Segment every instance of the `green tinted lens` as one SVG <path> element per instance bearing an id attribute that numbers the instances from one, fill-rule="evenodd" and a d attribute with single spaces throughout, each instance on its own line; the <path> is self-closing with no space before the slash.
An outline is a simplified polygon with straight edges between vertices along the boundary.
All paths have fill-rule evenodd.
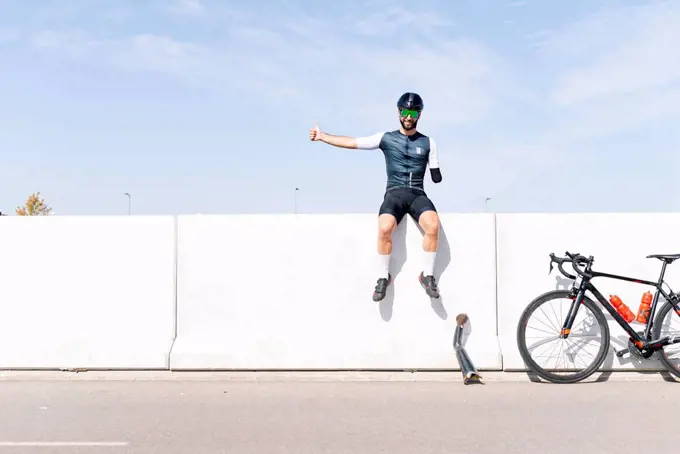
<path id="1" fill-rule="evenodd" d="M 415 119 L 418 118 L 419 114 L 419 112 L 415 110 L 406 109 L 402 109 L 401 111 L 401 115 L 404 117 L 408 116 L 409 115 L 413 118 Z"/>

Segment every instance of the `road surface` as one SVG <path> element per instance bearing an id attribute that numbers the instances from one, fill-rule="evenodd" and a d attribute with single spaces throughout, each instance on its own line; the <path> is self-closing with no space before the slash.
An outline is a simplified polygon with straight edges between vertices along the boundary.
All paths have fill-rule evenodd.
<path id="1" fill-rule="evenodd" d="M 322 381 L 257 382 L 216 380 L 102 381 L 97 380 L 51 381 L 0 380 L 0 454 L 74 453 L 189 454 L 227 453 L 232 454 L 407 454 L 591 453 L 624 452 L 676 452 L 678 448 L 677 403 L 680 399 L 680 384 L 661 381 L 608 382 L 573 385 L 553 385 L 514 381 L 464 386 L 459 381 L 345 382 Z"/>

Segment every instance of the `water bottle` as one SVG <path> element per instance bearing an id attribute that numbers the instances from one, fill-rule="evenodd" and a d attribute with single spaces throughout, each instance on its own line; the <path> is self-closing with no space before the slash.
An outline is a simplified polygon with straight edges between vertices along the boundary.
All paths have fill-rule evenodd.
<path id="1" fill-rule="evenodd" d="M 611 304 L 615 307 L 618 313 L 629 323 L 630 323 L 635 319 L 636 315 L 630 310 L 628 306 L 624 304 L 620 298 L 616 295 L 610 295 L 610 300 Z"/>

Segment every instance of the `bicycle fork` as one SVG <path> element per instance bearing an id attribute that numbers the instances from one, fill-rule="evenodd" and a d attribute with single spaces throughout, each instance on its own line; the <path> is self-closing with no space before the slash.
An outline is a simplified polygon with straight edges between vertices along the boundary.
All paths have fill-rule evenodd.
<path id="1" fill-rule="evenodd" d="M 560 338 L 565 339 L 569 336 L 572 327 L 578 312 L 579 307 L 582 303 L 585 296 L 585 290 L 582 282 L 578 289 L 572 289 L 572 297 L 573 301 L 570 308 L 559 335 Z"/>

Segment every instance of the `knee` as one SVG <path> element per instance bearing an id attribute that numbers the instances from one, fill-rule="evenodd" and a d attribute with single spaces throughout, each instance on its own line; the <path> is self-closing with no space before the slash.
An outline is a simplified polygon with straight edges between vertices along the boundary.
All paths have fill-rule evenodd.
<path id="1" fill-rule="evenodd" d="M 388 221 L 384 222 L 380 222 L 378 228 L 378 235 L 381 240 L 387 240 L 391 239 L 392 233 L 396 224 L 393 222 Z"/>
<path id="2" fill-rule="evenodd" d="M 440 225 L 438 216 L 435 214 L 430 216 L 425 216 L 421 223 L 421 227 L 422 227 L 425 234 L 431 236 L 437 236 L 439 231 Z"/>

